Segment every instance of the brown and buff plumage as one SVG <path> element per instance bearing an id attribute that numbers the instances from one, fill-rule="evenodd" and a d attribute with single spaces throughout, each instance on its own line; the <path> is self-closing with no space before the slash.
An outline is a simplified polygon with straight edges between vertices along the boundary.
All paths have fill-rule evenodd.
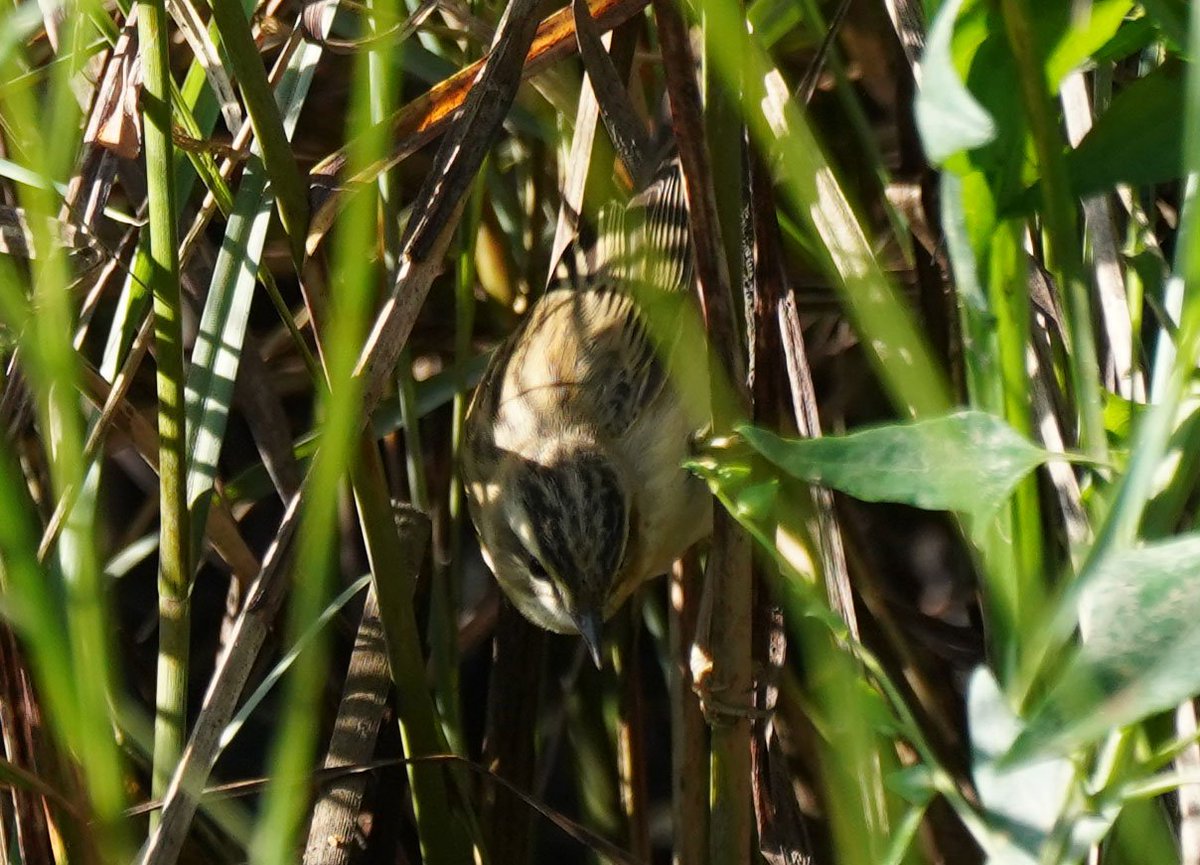
<path id="1" fill-rule="evenodd" d="M 463 472 L 472 513 L 486 558 L 504 591 L 523 614 L 537 625 L 562 633 L 582 633 L 597 658 L 599 627 L 642 581 L 664 572 L 678 555 L 709 531 L 712 504 L 703 484 L 682 468 L 692 435 L 705 423 L 708 402 L 701 393 L 685 401 L 677 384 L 680 372 L 704 370 L 704 348 L 678 339 L 684 304 L 690 303 L 691 273 L 686 217 L 677 169 L 672 165 L 628 208 L 632 227 L 618 239 L 610 232 L 600 245 L 599 262 L 578 284 L 550 289 L 491 360 L 468 414 Z M 653 299 L 656 342 L 650 336 L 646 311 L 633 297 Z"/>

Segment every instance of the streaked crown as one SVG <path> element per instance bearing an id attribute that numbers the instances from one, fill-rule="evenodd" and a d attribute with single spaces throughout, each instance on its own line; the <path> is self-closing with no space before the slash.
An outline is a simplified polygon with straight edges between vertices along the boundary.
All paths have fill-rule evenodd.
<path id="1" fill-rule="evenodd" d="M 603 613 L 609 589 L 623 562 L 628 532 L 628 505 L 616 466 L 597 450 L 573 449 L 558 453 L 545 463 L 523 459 L 510 468 L 508 479 L 510 495 L 505 498 L 505 517 L 510 528 L 524 546 L 525 566 L 533 579 L 548 583 L 549 592 L 538 592 L 542 604 L 548 598 L 557 603 L 558 613 L 577 628 L 579 616 Z"/>

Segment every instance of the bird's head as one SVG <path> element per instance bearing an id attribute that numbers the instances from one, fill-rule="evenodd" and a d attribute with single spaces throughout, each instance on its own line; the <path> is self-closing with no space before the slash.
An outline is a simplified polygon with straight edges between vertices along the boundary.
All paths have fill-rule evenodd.
<path id="1" fill-rule="evenodd" d="M 620 469 L 596 446 L 559 448 L 536 461 L 510 454 L 497 480 L 507 494 L 501 496 L 490 537 L 484 538 L 492 568 L 509 598 L 529 620 L 554 632 L 581 634 L 598 666 L 600 629 L 625 558 L 629 527 L 629 501 Z"/>

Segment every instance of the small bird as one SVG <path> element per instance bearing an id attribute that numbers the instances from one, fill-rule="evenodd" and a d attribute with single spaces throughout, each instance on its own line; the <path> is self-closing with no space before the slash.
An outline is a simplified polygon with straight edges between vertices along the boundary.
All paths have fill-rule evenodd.
<path id="1" fill-rule="evenodd" d="M 678 164 L 673 161 L 625 209 L 609 210 L 591 261 L 551 286 L 490 361 L 467 414 L 463 477 L 483 553 L 504 592 L 528 620 L 553 632 L 581 634 L 598 667 L 601 625 L 644 580 L 665 572 L 676 557 L 711 530 L 711 499 L 702 481 L 682 469 L 693 437 L 709 419 L 706 383 L 684 397 L 679 376 L 705 381 L 706 357 L 703 341 L 679 339 L 685 305 L 692 302 L 692 262 L 686 210 Z"/>

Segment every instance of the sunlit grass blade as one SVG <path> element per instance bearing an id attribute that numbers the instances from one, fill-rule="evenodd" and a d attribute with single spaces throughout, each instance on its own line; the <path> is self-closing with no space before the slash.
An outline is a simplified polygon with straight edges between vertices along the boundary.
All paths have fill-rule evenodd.
<path id="1" fill-rule="evenodd" d="M 212 277 L 191 359 L 187 384 L 189 473 L 187 495 L 194 525 L 204 525 L 241 361 L 250 308 L 261 269 L 268 228 L 276 204 L 275 187 L 270 184 L 266 167 L 254 158 L 242 176 Z M 281 118 L 283 135 L 290 136 L 294 131 L 322 53 L 321 46 L 307 42 L 289 56 L 274 93 L 273 108 Z M 251 148 L 252 155 L 260 155 L 262 144 L 256 139 Z"/>
<path id="2" fill-rule="evenodd" d="M 756 38 L 745 31 L 745 26 L 728 4 L 707 0 L 699 4 L 718 31 L 725 35 L 713 57 L 727 78 L 744 73 L 749 96 L 744 105 L 744 117 L 755 143 L 780 163 L 783 196 L 794 212 L 803 217 L 824 246 L 824 265 L 841 292 L 853 322 L 862 335 L 877 373 L 899 408 L 915 417 L 943 412 L 950 403 L 944 375 L 916 328 L 911 311 L 902 304 L 871 249 L 868 232 L 856 214 L 807 119 L 787 97 L 787 85 Z"/>

